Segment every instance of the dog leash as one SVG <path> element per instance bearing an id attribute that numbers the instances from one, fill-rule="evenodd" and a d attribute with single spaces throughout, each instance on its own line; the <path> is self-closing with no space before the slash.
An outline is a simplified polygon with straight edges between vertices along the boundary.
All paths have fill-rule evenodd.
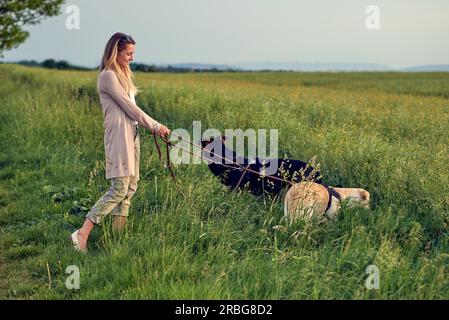
<path id="1" fill-rule="evenodd" d="M 232 170 L 243 170 L 242 174 L 234 190 L 238 188 L 247 172 L 250 172 L 268 180 L 276 180 L 293 186 L 295 182 L 288 180 L 272 176 L 268 176 L 264 175 L 257 171 L 250 169 L 249 170 L 250 164 L 245 167 L 242 165 L 218 154 L 214 152 L 205 150 L 202 146 L 197 145 L 189 140 L 185 140 L 182 136 L 180 136 L 173 133 L 171 135 L 186 142 L 194 147 L 198 148 L 202 151 L 205 151 L 221 159 L 231 163 L 231 165 L 223 163 L 219 164 Z M 179 146 L 178 145 L 174 146 L 172 142 L 168 140 L 164 137 L 160 136 L 159 137 L 166 145 L 167 164 L 163 163 L 161 149 L 157 140 L 156 134 L 157 133 L 153 132 L 153 137 L 157 148 L 160 161 L 164 167 L 169 169 L 171 177 L 175 184 L 179 192 L 186 198 L 187 197 L 178 186 L 178 182 L 174 172 L 172 163 L 170 159 L 170 147 L 175 147 L 188 153 L 194 157 L 198 155 L 186 149 Z M 340 200 L 340 196 L 335 190 L 330 187 L 323 184 L 329 192 L 329 199 L 326 211 L 330 207 L 331 203 L 332 195 L 333 195 Z M 201 159 L 203 158 L 201 151 Z"/>
<path id="2" fill-rule="evenodd" d="M 249 163 L 243 172 L 237 184 L 234 189 L 234 190 L 239 189 L 237 188 L 241 185 L 240 184 L 248 169 L 251 164 L 252 163 Z"/>
<path id="3" fill-rule="evenodd" d="M 158 153 L 160 162 L 163 164 L 164 168 L 168 168 L 170 172 L 171 176 L 174 181 L 176 181 L 176 179 L 175 175 L 173 171 L 172 164 L 170 160 L 170 146 L 172 146 L 172 143 L 164 138 L 165 137 L 160 137 L 166 144 L 166 148 L 167 164 L 164 163 L 162 159 L 162 155 L 160 147 L 156 137 L 156 134 L 153 130 L 153 136 L 155 144 L 157 148 Z"/>
<path id="4" fill-rule="evenodd" d="M 166 143 L 167 164 L 164 163 L 162 159 L 162 154 L 161 149 L 157 140 L 156 134 L 154 131 L 152 132 L 155 144 L 158 152 L 159 160 L 163 166 L 164 168 L 168 168 L 170 172 L 171 177 L 177 190 L 187 201 L 193 210 L 198 212 L 198 209 L 193 206 L 193 202 L 191 198 L 185 194 L 181 188 L 180 187 L 175 175 L 173 171 L 172 164 L 170 158 L 170 148 L 173 144 L 164 137 L 160 136 L 160 139 Z"/>
<path id="5" fill-rule="evenodd" d="M 173 136 L 182 140 L 183 140 L 191 145 L 209 153 L 231 164 L 232 165 L 230 165 L 223 163 L 219 164 L 222 165 L 233 170 L 237 169 L 245 171 L 254 173 L 263 178 L 271 179 L 276 180 L 287 183 L 293 185 L 294 183 L 292 181 L 272 176 L 266 176 L 257 171 L 250 169 L 249 170 L 249 166 L 245 167 L 242 165 L 232 160 L 210 151 L 204 150 L 204 148 L 194 143 L 189 140 L 185 140 L 182 136 L 177 136 L 176 134 L 172 133 Z M 187 152 L 188 153 L 194 156 L 198 156 L 189 150 L 183 148 L 176 145 L 175 147 Z M 172 146 L 173 144 L 171 142 L 167 141 L 168 144 L 169 142 Z M 202 158 L 202 152 L 201 154 L 201 160 Z M 238 168 L 234 167 L 237 166 Z"/>

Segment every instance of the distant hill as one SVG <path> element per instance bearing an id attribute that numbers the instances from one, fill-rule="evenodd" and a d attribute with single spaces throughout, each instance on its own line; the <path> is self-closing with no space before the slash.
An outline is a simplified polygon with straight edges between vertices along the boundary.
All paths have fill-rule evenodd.
<path id="1" fill-rule="evenodd" d="M 401 71 L 410 72 L 449 72 L 449 65 L 423 65 L 421 66 L 415 66 L 401 69 Z"/>
<path id="2" fill-rule="evenodd" d="M 213 70 L 220 71 L 244 71 L 239 68 L 235 66 L 226 65 L 220 64 L 212 64 L 190 63 L 177 63 L 175 64 L 159 64 L 158 63 L 157 68 L 162 69 L 181 69 L 193 71 L 209 71 Z"/>
<path id="3" fill-rule="evenodd" d="M 165 64 L 156 64 L 157 71 L 177 71 L 186 72 L 191 71 L 195 72 L 218 71 L 218 72 L 225 71 L 281 71 L 327 72 L 361 72 L 365 71 L 372 72 L 393 71 L 406 72 L 449 72 L 449 65 L 434 65 L 414 66 L 406 68 L 397 69 L 383 64 L 359 63 L 303 63 L 273 62 L 250 62 L 246 63 L 236 63 L 231 65 L 213 64 L 189 63 Z"/>
<path id="4" fill-rule="evenodd" d="M 315 71 L 390 71 L 394 69 L 385 65 L 377 64 L 361 63 L 359 64 L 355 63 L 353 64 L 347 63 L 296 63 L 274 62 L 254 63 L 239 63 L 234 65 L 246 71 L 274 70 L 291 71 L 308 71 L 306 72 Z"/>

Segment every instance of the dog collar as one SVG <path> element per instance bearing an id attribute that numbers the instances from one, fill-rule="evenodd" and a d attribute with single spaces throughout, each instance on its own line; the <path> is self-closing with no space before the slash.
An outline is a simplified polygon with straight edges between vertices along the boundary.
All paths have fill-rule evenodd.
<path id="1" fill-rule="evenodd" d="M 329 196 L 329 198 L 325 211 L 326 213 L 329 208 L 330 208 L 332 200 L 332 197 L 334 197 L 341 201 L 341 197 L 339 193 L 333 188 L 329 186 L 324 186 L 328 192 Z"/>

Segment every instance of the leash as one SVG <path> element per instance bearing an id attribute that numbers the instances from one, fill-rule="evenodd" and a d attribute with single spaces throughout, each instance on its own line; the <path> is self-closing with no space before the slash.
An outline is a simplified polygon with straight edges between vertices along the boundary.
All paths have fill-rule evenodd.
<path id="1" fill-rule="evenodd" d="M 164 163 L 162 159 L 162 154 L 161 149 L 157 140 L 156 134 L 154 131 L 152 132 L 155 144 L 157 148 L 159 159 L 164 168 L 168 168 L 172 179 L 177 190 L 187 201 L 193 210 L 198 212 L 198 209 L 193 206 L 193 202 L 191 198 L 183 192 L 179 185 L 179 181 L 177 180 L 172 167 L 172 163 L 170 160 L 170 148 L 173 144 L 164 137 L 160 136 L 161 140 L 163 140 L 166 144 L 166 148 L 167 164 Z"/>
<path id="2" fill-rule="evenodd" d="M 155 144 L 157 148 L 158 153 L 160 162 L 161 162 L 164 167 L 164 168 L 168 168 L 170 173 L 173 180 L 176 181 L 176 178 L 174 172 L 173 173 L 172 163 L 170 160 L 170 146 L 174 145 L 169 141 L 164 138 L 165 137 L 160 137 L 166 144 L 166 148 L 167 164 L 164 163 L 162 159 L 162 155 L 160 147 L 156 137 L 156 133 L 154 132 L 153 131 L 153 136 Z"/>
<path id="3" fill-rule="evenodd" d="M 203 159 L 202 152 L 205 151 L 221 159 L 231 163 L 231 165 L 223 163 L 219 164 L 232 170 L 238 170 L 243 171 L 237 184 L 234 190 L 238 188 L 247 172 L 250 172 L 268 180 L 275 180 L 291 185 L 295 184 L 295 182 L 288 180 L 272 176 L 267 176 L 249 168 L 251 164 L 250 162 L 246 167 L 232 160 L 222 156 L 214 152 L 205 150 L 202 146 L 197 145 L 189 140 L 185 140 L 182 136 L 179 136 L 173 133 L 171 135 L 186 142 L 194 147 L 198 148 L 202 151 L 200 157 Z M 158 136 L 166 145 L 166 149 L 167 163 L 165 164 L 162 159 L 162 154 L 161 149 L 157 140 L 156 133 L 152 132 L 155 144 L 157 148 L 159 159 L 164 168 L 168 168 L 170 172 L 171 177 L 178 191 L 182 194 L 184 198 L 189 200 L 189 203 L 192 203 L 190 198 L 183 192 L 179 186 L 179 182 L 176 178 L 175 174 L 173 170 L 173 165 L 170 159 L 170 147 L 175 147 L 188 153 L 194 157 L 198 155 L 188 150 L 177 145 L 176 146 L 170 141 L 165 138 L 165 136 Z M 329 208 L 331 204 L 332 195 L 339 199 L 340 199 L 340 195 L 333 189 L 323 184 L 329 192 L 329 199 L 327 207 Z"/>
<path id="4" fill-rule="evenodd" d="M 243 172 L 237 184 L 234 189 L 234 190 L 239 189 L 237 188 L 241 185 L 240 184 L 248 169 L 251 164 L 250 162 Z"/>
<path id="5" fill-rule="evenodd" d="M 230 169 L 251 172 L 261 177 L 261 178 L 265 178 L 279 181 L 293 185 L 294 183 L 292 181 L 272 176 L 266 176 L 255 170 L 249 169 L 249 165 L 246 167 L 232 160 L 222 156 L 214 152 L 205 150 L 202 146 L 197 145 L 189 140 L 185 140 L 182 136 L 179 136 L 173 133 L 172 134 L 173 136 L 182 140 L 193 146 L 198 148 L 211 154 L 231 164 L 230 165 L 223 163 L 219 164 Z M 194 156 L 198 156 L 197 155 L 186 149 L 176 145 L 175 147 L 188 153 Z M 168 141 L 163 137 L 164 142 L 168 143 L 173 146 L 172 142 Z M 201 152 L 201 159 L 203 158 Z"/>

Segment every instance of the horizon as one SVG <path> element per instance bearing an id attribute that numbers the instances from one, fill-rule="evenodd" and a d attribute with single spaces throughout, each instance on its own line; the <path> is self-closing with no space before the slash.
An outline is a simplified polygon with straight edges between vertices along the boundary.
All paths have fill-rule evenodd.
<path id="1" fill-rule="evenodd" d="M 424 68 L 423 72 L 449 72 L 449 63 L 445 64 L 437 64 L 415 65 L 397 68 L 386 65 L 371 63 L 362 63 L 322 62 L 308 62 L 268 61 L 240 62 L 234 64 L 214 63 L 190 62 L 181 62 L 165 63 L 133 61 L 131 64 L 140 64 L 164 68 L 170 67 L 179 68 L 190 68 L 195 65 L 206 70 L 216 67 L 227 68 L 236 71 L 261 71 L 265 70 L 282 71 L 302 71 L 306 72 L 311 71 L 360 71 L 375 72 L 392 71 L 390 72 L 412 71 L 416 68 Z M 47 60 L 53 60 L 56 62 L 65 61 L 73 67 L 79 67 L 89 69 L 96 69 L 99 65 L 90 66 L 75 64 L 70 61 L 62 59 L 47 58 L 42 60 L 30 59 L 26 59 L 14 61 L 0 61 L 0 63 L 4 63 L 21 64 L 27 62 L 34 62 L 41 64 Z M 433 70 L 429 71 L 427 68 L 433 67 L 442 67 L 442 69 Z M 310 67 L 303 71 L 300 65 Z M 297 68 L 290 68 L 295 65 Z M 362 68 L 358 70 L 356 67 Z M 348 67 L 345 70 L 344 66 Z M 364 69 L 361 67 L 367 67 Z M 253 68 L 250 67 L 252 64 Z M 328 69 L 325 68 L 327 65 Z"/>

